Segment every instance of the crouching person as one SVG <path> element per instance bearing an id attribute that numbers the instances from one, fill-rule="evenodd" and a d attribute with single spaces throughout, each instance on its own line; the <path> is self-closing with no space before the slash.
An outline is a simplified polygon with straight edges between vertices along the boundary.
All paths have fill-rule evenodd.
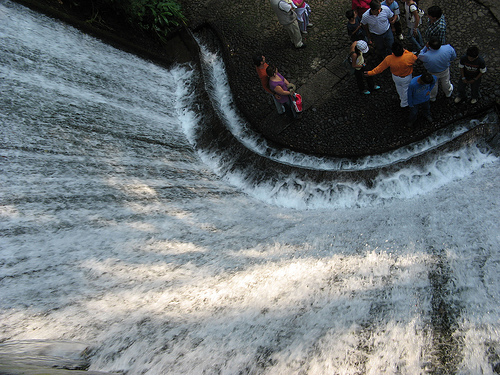
<path id="1" fill-rule="evenodd" d="M 419 110 L 421 110 L 424 117 L 427 121 L 431 122 L 433 121 L 430 110 L 430 98 L 431 92 L 435 85 L 437 80 L 436 77 L 427 72 L 419 76 L 413 78 L 408 88 L 408 103 L 410 110 L 408 125 L 411 128 L 416 121 Z"/>

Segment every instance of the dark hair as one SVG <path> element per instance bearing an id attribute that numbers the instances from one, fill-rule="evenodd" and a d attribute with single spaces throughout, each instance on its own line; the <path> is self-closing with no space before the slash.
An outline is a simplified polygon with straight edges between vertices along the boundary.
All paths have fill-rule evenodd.
<path id="1" fill-rule="evenodd" d="M 479 55 L 479 50 L 477 46 L 472 46 L 467 49 L 466 55 L 473 58 L 477 58 Z"/>
<path id="2" fill-rule="evenodd" d="M 439 18 L 441 17 L 443 13 L 440 7 L 435 5 L 430 7 L 429 7 L 427 11 L 428 15 L 433 17 L 435 18 Z"/>
<path id="3" fill-rule="evenodd" d="M 354 11 L 352 10 L 348 10 L 347 12 L 346 10 L 345 16 L 346 14 L 346 18 L 350 19 L 354 18 Z"/>
<path id="4" fill-rule="evenodd" d="M 432 36 L 429 40 L 429 47 L 433 49 L 434 50 L 438 50 L 441 46 L 442 45 L 441 42 L 439 38 L 435 36 Z"/>
<path id="5" fill-rule="evenodd" d="M 401 43 L 396 41 L 392 45 L 392 52 L 393 52 L 395 56 L 399 57 L 403 55 L 404 51 L 404 49 Z"/>
<path id="6" fill-rule="evenodd" d="M 257 66 L 261 66 L 260 65 L 263 60 L 263 55 L 259 53 L 260 54 L 256 54 L 252 56 L 253 63 Z"/>
<path id="7" fill-rule="evenodd" d="M 433 76 L 430 73 L 426 72 L 422 74 L 421 77 L 422 82 L 424 82 L 426 84 L 431 84 L 434 80 Z"/>
<path id="8" fill-rule="evenodd" d="M 266 72 L 269 77 L 272 77 L 275 73 L 277 68 L 273 65 L 269 65 L 266 69 Z"/>
<path id="9" fill-rule="evenodd" d="M 381 8 L 381 5 L 379 1 L 377 0 L 372 0 L 369 5 L 371 10 L 377 10 Z"/>

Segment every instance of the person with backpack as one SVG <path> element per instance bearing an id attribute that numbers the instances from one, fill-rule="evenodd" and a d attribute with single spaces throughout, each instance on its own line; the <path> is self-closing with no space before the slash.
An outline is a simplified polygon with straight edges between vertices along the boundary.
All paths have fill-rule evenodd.
<path id="1" fill-rule="evenodd" d="M 363 72 L 368 71 L 364 59 L 363 54 L 368 52 L 369 50 L 368 44 L 364 40 L 360 40 L 352 43 L 349 55 L 350 55 L 351 65 L 354 70 L 354 73 L 358 87 L 359 91 L 363 94 L 370 94 L 372 91 L 380 89 L 380 86 L 374 84 L 374 80 L 373 77 L 365 76 Z M 364 78 L 368 86 L 368 91 L 365 87 Z"/>
<path id="2" fill-rule="evenodd" d="M 417 3 L 413 0 L 404 0 L 405 12 L 405 17 L 408 30 L 408 38 L 412 44 L 413 48 L 413 51 L 418 53 L 424 46 L 423 38 L 418 28 L 422 22 L 421 15 L 424 13 L 418 7 Z"/>
<path id="3" fill-rule="evenodd" d="M 404 38 L 402 34 L 402 26 L 400 20 L 400 11 L 398 2 L 395 0 L 385 0 L 380 4 L 386 6 L 393 12 L 396 17 L 391 24 L 391 28 L 395 37 L 396 37 L 400 40 L 403 40 Z"/>

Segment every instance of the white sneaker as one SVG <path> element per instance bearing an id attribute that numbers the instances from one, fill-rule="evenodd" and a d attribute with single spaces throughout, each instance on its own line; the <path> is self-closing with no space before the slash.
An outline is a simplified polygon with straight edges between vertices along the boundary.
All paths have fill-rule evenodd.
<path id="1" fill-rule="evenodd" d="M 478 100 L 474 98 L 474 99 L 471 100 L 471 104 L 476 104 Z"/>
<path id="2" fill-rule="evenodd" d="M 457 96 L 454 101 L 456 103 L 460 103 L 462 100 L 462 98 Z"/>
<path id="3" fill-rule="evenodd" d="M 401 34 L 397 37 L 401 40 L 405 39 L 404 38 L 402 34 Z"/>
<path id="4" fill-rule="evenodd" d="M 449 95 L 446 95 L 447 98 L 451 97 L 451 96 L 453 92 L 454 88 L 453 84 L 451 84 L 451 89 Z"/>

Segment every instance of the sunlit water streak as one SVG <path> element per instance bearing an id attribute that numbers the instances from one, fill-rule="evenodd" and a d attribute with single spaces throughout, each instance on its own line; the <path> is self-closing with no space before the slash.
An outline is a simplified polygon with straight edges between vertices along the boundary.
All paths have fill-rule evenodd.
<path id="1" fill-rule="evenodd" d="M 370 194 L 363 208 L 356 205 L 354 193 L 345 198 L 329 193 L 326 199 L 316 186 L 297 192 L 280 190 L 280 185 L 246 186 L 238 176 L 217 176 L 217 159 L 212 157 L 215 168 L 192 147 L 193 132 L 202 124 L 190 104 L 190 83 L 198 73 L 180 65 L 169 71 L 103 44 L 71 28 L 6 1 L 0 0 L 1 71 L 0 228 L 0 340 L 74 340 L 92 345 L 91 369 L 139 374 L 264 374 L 387 373 L 416 374 L 443 368 L 464 374 L 479 373 L 491 374 L 499 361 L 499 220 L 498 197 L 500 177 L 498 160 L 471 147 L 443 157 L 419 173 L 412 171 L 380 181 Z M 449 363 L 444 363 L 439 341 L 447 344 Z M 448 325 L 439 323 L 439 316 L 446 317 Z M 429 184 L 429 170 L 437 182 Z M 289 209 L 282 206 L 318 209 Z"/>

